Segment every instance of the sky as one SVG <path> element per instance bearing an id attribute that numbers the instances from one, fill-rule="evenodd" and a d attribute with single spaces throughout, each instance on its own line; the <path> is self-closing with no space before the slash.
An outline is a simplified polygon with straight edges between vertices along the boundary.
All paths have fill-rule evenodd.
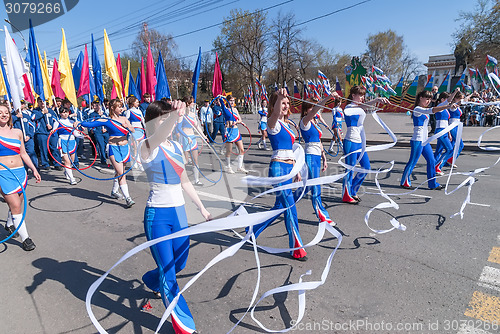
<path id="1" fill-rule="evenodd" d="M 71 60 L 75 60 L 79 52 L 84 49 L 84 43 L 90 43 L 93 32 L 99 54 L 103 55 L 103 29 L 107 30 L 114 53 L 131 53 L 130 45 L 142 27 L 141 22 L 148 22 L 149 27 L 173 35 L 178 46 L 178 53 L 194 66 L 199 46 L 204 52 L 213 49 L 212 41 L 220 34 L 220 24 L 229 14 L 231 9 L 239 8 L 251 11 L 265 8 L 269 19 L 275 18 L 280 10 L 283 13 L 293 12 L 298 23 L 318 18 L 300 26 L 303 37 L 315 40 L 335 53 L 347 53 L 353 55 L 361 55 L 366 49 L 366 40 L 369 35 L 391 29 L 403 37 L 408 49 L 424 64 L 431 55 L 453 53 L 452 34 L 462 23 L 457 20 L 460 11 L 466 12 L 473 11 L 477 0 L 422 0 L 418 2 L 401 0 L 333 0 L 329 1 L 281 0 L 166 0 L 101 0 L 80 0 L 74 8 L 56 19 L 35 27 L 35 34 L 40 50 L 46 50 L 49 58 L 58 58 L 62 37 L 61 28 L 64 28 Z M 11 33 L 21 51 L 23 43 L 20 32 Z M 5 55 L 5 44 L 0 42 L 0 54 Z M 28 29 L 21 32 L 28 43 Z M 7 18 L 6 10 L 2 10 L 2 19 Z"/>

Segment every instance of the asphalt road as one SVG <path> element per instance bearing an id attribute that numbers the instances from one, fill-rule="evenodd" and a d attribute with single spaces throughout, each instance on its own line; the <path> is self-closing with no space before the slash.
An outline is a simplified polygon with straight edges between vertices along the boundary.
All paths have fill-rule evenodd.
<path id="1" fill-rule="evenodd" d="M 500 172 L 498 165 L 477 176 L 463 219 L 450 217 L 459 210 L 468 193 L 465 187 L 448 196 L 443 191 L 430 191 L 425 185 L 410 195 L 390 196 L 399 206 L 399 211 L 392 208 L 373 212 L 368 224 L 375 229 L 391 229 L 390 219 L 395 218 L 407 227 L 406 231 L 397 230 L 384 234 L 375 234 L 364 224 L 364 217 L 369 209 L 386 200 L 377 194 L 373 177 L 368 177 L 360 193 L 363 201 L 355 206 L 340 203 L 340 183 L 323 186 L 323 201 L 343 237 L 325 284 L 306 294 L 306 311 L 302 321 L 295 331 L 309 333 L 481 333 L 470 326 L 492 333 L 499 332 L 491 322 L 500 321 L 500 229 L 498 224 Z M 85 296 L 90 285 L 129 250 L 145 241 L 142 219 L 148 189 L 144 174 L 129 173 L 130 193 L 137 204 L 126 210 L 124 201 L 110 199 L 111 181 L 96 181 L 80 175 L 76 186 L 70 186 L 61 172 L 49 171 L 42 174 L 43 181 L 39 184 L 29 181 L 27 227 L 37 247 L 34 252 L 23 252 L 18 238 L 0 245 L 1 290 L 0 333 L 96 333 L 85 309 Z M 250 303 L 258 275 L 252 246 L 246 245 L 233 256 L 219 263 L 204 274 L 184 295 L 193 314 L 199 333 L 227 333 L 242 316 Z M 155 299 L 141 281 L 142 274 L 155 267 L 150 252 L 146 250 L 132 257 L 113 270 L 92 300 L 92 308 L 103 327 L 110 333 L 149 333 L 154 331 L 165 309 L 160 299 Z M 301 275 L 311 270 L 305 281 L 319 281 L 326 259 L 337 244 L 337 239 L 327 235 L 319 244 L 308 249 L 308 262 L 291 260 L 287 254 L 276 255 L 259 252 L 261 264 L 261 283 L 259 295 L 273 288 L 298 282 Z M 223 217 L 264 189 L 248 188 L 239 181 L 243 174 L 220 174 L 218 162 L 204 147 L 201 157 L 202 170 L 212 179 L 222 178 L 216 185 L 204 180 L 205 186 L 198 189 L 202 200 L 214 217 Z M 181 288 L 215 256 L 240 240 L 232 230 L 192 236 L 188 266 L 177 276 Z M 277 294 L 265 299 L 256 308 L 255 317 L 269 329 L 280 330 L 290 326 L 298 315 L 297 292 Z M 378 177 L 385 192 L 400 194 L 399 179 L 409 155 L 407 147 L 370 154 L 373 169 L 395 160 L 394 171 Z M 297 204 L 302 238 L 307 244 L 318 229 L 309 198 L 304 198 Z M 464 152 L 457 162 L 459 171 L 465 172 L 492 165 L 499 156 L 491 153 Z M 281 217 L 258 238 L 259 245 L 287 248 L 288 238 Z M 245 156 L 246 166 L 254 175 L 266 175 L 270 152 L 252 149 Z M 248 314 L 233 333 L 262 332 Z M 272 195 L 255 200 L 250 212 L 270 209 L 275 201 Z M 203 218 L 187 198 L 187 210 L 190 224 L 199 224 Z M 422 157 L 413 174 L 415 184 L 425 181 L 425 165 Z M 328 174 L 341 172 L 335 158 L 329 158 Z M 110 177 L 109 171 L 92 169 L 88 172 L 95 177 Z M 454 189 L 466 176 L 452 176 L 449 190 Z M 170 323 L 166 323 L 160 333 L 173 333 Z M 5 221 L 6 205 L 0 203 L 0 217 Z M 153 309 L 145 311 L 141 307 L 149 301 Z M 0 240 L 7 236 L 1 228 Z"/>

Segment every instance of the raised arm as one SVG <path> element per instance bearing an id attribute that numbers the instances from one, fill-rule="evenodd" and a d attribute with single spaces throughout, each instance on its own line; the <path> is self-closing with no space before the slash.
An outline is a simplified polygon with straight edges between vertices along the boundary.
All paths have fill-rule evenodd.
<path id="1" fill-rule="evenodd" d="M 281 114 L 281 112 L 283 108 L 283 102 L 287 100 L 288 99 L 288 95 L 286 89 L 282 88 L 277 91 L 278 97 L 273 107 L 273 111 L 271 115 L 268 114 L 268 125 L 270 128 L 274 128 Z"/>
<path id="2" fill-rule="evenodd" d="M 328 101 L 328 100 L 332 97 L 328 96 L 326 97 L 316 105 L 313 106 L 311 110 L 302 120 L 304 126 L 307 126 L 308 124 L 322 108 Z M 320 119 L 324 122 L 324 120 Z"/>
<path id="3" fill-rule="evenodd" d="M 155 149 L 163 142 L 168 138 L 177 122 L 178 117 L 182 117 L 184 115 L 186 106 L 184 102 L 176 100 L 171 102 L 172 110 L 167 116 L 163 116 L 163 122 L 160 123 L 152 135 L 145 139 L 144 145 L 142 145 L 141 150 L 141 157 L 145 159 L 149 157 L 151 152 Z M 154 119 L 150 122 L 160 122 L 160 119 Z"/>

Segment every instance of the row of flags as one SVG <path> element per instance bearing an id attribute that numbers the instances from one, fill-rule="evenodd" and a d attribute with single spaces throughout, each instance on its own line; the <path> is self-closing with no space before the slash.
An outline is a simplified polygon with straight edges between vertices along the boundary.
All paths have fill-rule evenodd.
<path id="1" fill-rule="evenodd" d="M 395 86 L 387 76 L 382 69 L 372 65 L 370 73 L 363 68 L 359 60 L 353 59 L 352 66 L 346 70 L 346 95 L 348 95 L 349 88 L 358 84 L 363 85 L 367 90 L 367 94 L 373 97 L 381 96 L 389 99 L 390 104 L 384 107 L 383 112 L 402 112 L 413 108 L 417 91 L 419 79 L 418 74 L 405 90 L 403 77 L 400 78 Z M 446 91 L 452 91 L 459 86 L 465 93 L 472 93 L 474 89 L 473 81 L 481 89 L 494 87 L 500 96 L 500 80 L 498 76 L 498 62 L 494 57 L 487 55 L 485 68 L 482 75 L 479 69 L 466 68 L 454 87 L 449 87 L 451 72 L 450 70 L 438 87 L 438 93 Z M 332 90 L 329 80 L 324 73 L 318 70 L 318 78 L 314 80 L 306 80 L 303 84 L 302 95 L 295 81 L 294 84 L 293 97 L 300 99 L 306 99 L 313 97 L 319 100 L 323 97 L 331 94 Z M 245 100 L 249 103 L 255 99 L 268 101 L 266 88 L 256 77 L 256 93 L 253 92 L 252 85 L 248 85 L 248 91 L 244 94 Z M 431 91 L 434 84 L 435 72 L 428 76 L 423 90 Z M 291 108 L 293 113 L 300 112 L 301 100 L 291 99 Z M 341 96 L 344 96 L 337 76 L 334 90 Z M 471 80 L 471 84 L 467 86 L 465 78 L 467 73 Z M 333 99 L 327 102 L 327 106 L 332 107 Z M 287 89 L 289 95 L 288 88 L 285 81 L 283 87 Z M 274 87 L 278 91 L 278 86 L 275 82 Z M 489 81 L 484 79 L 488 77 Z"/>
<path id="2" fill-rule="evenodd" d="M 105 93 L 103 85 L 102 69 L 94 39 L 91 34 L 91 60 L 89 59 L 87 47 L 79 54 L 73 68 L 70 62 L 64 29 L 62 29 L 62 40 L 60 49 L 59 60 L 54 58 L 52 77 L 49 76 L 47 56 L 45 50 L 43 59 L 36 41 L 34 30 L 30 19 L 29 41 L 26 59 L 24 61 L 6 27 L 4 25 L 6 58 L 6 71 L 1 60 L 0 87 L 0 94 L 13 103 L 15 109 L 20 108 L 20 100 L 25 100 L 33 104 L 38 96 L 43 100 L 52 100 L 57 97 L 69 100 L 73 105 L 77 107 L 77 98 L 82 97 L 88 102 L 96 100 L 103 101 Z M 110 98 L 122 99 L 127 96 L 132 95 L 140 99 L 146 93 L 150 93 L 152 100 L 171 97 L 169 86 L 162 55 L 160 50 L 155 66 L 149 42 L 145 70 L 143 57 L 135 81 L 130 70 L 130 60 L 127 65 L 127 73 L 123 77 L 120 53 L 115 59 L 107 33 L 104 28 L 104 65 L 105 73 L 112 79 L 113 85 Z M 192 94 L 196 101 L 198 79 L 200 75 L 201 63 L 201 47 L 192 80 L 193 84 Z M 29 69 L 25 64 L 29 63 Z"/>

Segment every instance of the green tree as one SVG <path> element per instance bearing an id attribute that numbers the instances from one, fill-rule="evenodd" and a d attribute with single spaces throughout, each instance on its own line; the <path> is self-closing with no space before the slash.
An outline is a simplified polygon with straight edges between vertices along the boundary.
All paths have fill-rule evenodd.
<path id="1" fill-rule="evenodd" d="M 273 31 L 271 35 L 271 57 L 273 61 L 274 68 L 272 81 L 280 84 L 292 78 L 295 73 L 293 73 L 294 66 L 297 62 L 297 55 L 294 51 L 296 46 L 296 42 L 299 38 L 300 30 L 294 26 L 297 24 L 294 13 L 290 13 L 282 14 L 280 10 L 275 20 L 274 19 L 271 27 Z"/>
<path id="2" fill-rule="evenodd" d="M 497 0 L 478 0 L 474 10 L 470 12 L 460 12 L 458 20 L 462 22 L 457 30 L 453 35 L 455 39 L 455 47 L 465 43 L 473 47 L 473 53 L 472 62 L 474 66 L 479 67 L 484 65 L 485 58 L 487 54 L 496 58 L 500 57 L 500 2 Z"/>

